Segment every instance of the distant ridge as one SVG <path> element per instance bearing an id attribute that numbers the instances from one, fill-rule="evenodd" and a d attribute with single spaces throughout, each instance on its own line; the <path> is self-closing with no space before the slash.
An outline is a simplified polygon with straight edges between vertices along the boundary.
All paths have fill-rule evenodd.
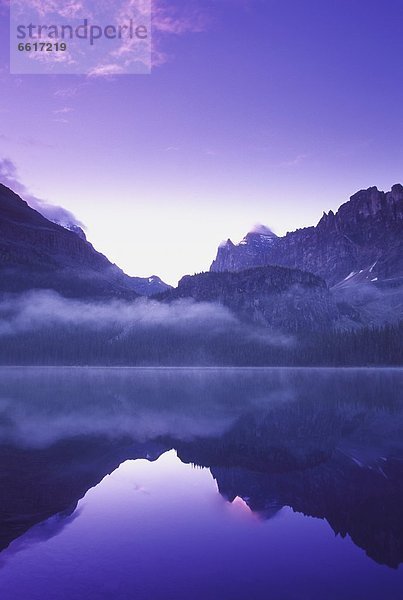
<path id="1" fill-rule="evenodd" d="M 170 288 L 156 276 L 149 278 L 134 278 L 127 275 L 103 255 L 96 251 L 86 239 L 83 230 L 72 231 L 47 219 L 35 210 L 5 185 L 0 184 L 0 292 L 21 292 L 33 289 L 47 289 L 54 290 L 68 297 L 82 298 L 84 297 L 97 298 L 117 297 L 133 299 L 141 295 L 150 295 L 164 291 Z"/>
<path id="2" fill-rule="evenodd" d="M 239 271 L 253 267 L 269 265 L 277 265 L 297 268 L 311 272 L 323 278 L 332 286 L 340 283 L 352 274 L 359 273 L 371 269 L 372 280 L 382 281 L 403 277 L 403 185 L 397 184 L 387 193 L 373 187 L 360 191 L 352 196 L 349 201 L 341 206 L 335 215 L 332 211 L 324 214 L 317 226 L 297 230 L 282 237 L 260 235 L 266 230 L 272 232 L 263 226 L 249 232 L 239 244 L 235 244 L 230 240 L 220 246 L 210 270 L 214 272 Z"/>

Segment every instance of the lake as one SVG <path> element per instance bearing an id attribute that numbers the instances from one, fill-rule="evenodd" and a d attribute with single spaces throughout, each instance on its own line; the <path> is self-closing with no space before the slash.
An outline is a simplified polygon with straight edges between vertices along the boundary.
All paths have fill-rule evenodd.
<path id="1" fill-rule="evenodd" d="M 403 591 L 403 369 L 199 369 L 1 368 L 0 377 L 0 600 L 324 600 L 402 600 Z"/>

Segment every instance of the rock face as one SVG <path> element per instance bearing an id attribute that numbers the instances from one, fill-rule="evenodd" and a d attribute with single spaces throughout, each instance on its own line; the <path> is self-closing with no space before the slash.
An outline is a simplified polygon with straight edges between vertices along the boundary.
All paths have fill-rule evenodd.
<path id="1" fill-rule="evenodd" d="M 278 238 L 270 229 L 262 225 L 257 225 L 253 230 L 246 235 L 240 243 L 236 245 L 229 239 L 219 247 L 217 259 L 213 263 L 210 271 L 237 271 L 254 267 L 267 265 L 269 262 L 270 254 Z"/>
<path id="2" fill-rule="evenodd" d="M 229 240 L 219 248 L 217 258 L 210 267 L 213 272 L 239 271 L 252 266 L 277 265 L 292 267 L 311 272 L 322 277 L 332 286 L 337 284 L 348 278 L 365 271 L 371 275 L 370 280 L 377 281 L 403 277 L 403 186 L 397 183 L 388 194 L 374 187 L 358 192 L 346 203 L 340 207 L 336 214 L 331 211 L 323 216 L 317 226 L 298 230 L 280 238 L 273 237 L 266 243 L 256 244 L 254 234 L 248 234 L 240 244 L 235 245 Z"/>
<path id="3" fill-rule="evenodd" d="M 21 292 L 32 289 L 51 289 L 69 297 L 78 297 L 105 298 L 109 297 L 136 298 L 139 294 L 150 295 L 170 288 L 157 277 L 147 279 L 131 278 L 104 256 L 96 251 L 90 243 L 86 241 L 84 232 L 69 230 L 48 220 L 30 207 L 17 195 L 8 188 L 0 184 L 0 292 Z"/>
<path id="4" fill-rule="evenodd" d="M 312 274 L 293 269 L 268 266 L 238 272 L 208 273 L 183 277 L 177 288 L 162 295 L 162 299 L 168 301 L 183 298 L 192 298 L 198 302 L 217 302 L 227 307 L 244 320 L 260 325 L 289 332 L 310 331 L 321 331 L 331 328 L 338 316 L 338 312 L 324 280 Z"/>
<path id="5" fill-rule="evenodd" d="M 165 283 L 160 277 L 154 275 L 148 278 L 130 277 L 131 283 L 137 293 L 144 296 L 153 296 L 164 292 L 170 290 L 172 286 Z"/>
<path id="6" fill-rule="evenodd" d="M 82 240 L 87 241 L 86 235 L 83 229 L 79 226 L 75 224 L 64 224 L 60 222 L 54 221 L 53 222 L 77 234 Z"/>

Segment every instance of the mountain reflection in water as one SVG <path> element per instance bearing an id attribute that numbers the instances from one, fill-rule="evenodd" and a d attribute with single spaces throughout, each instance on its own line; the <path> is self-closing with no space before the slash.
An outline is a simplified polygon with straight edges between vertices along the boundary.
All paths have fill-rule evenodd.
<path id="1" fill-rule="evenodd" d="M 15 369 L 0 369 L 0 595 L 3 600 L 29 598 L 151 598 L 202 599 L 251 598 L 303 598 L 401 598 L 403 551 L 403 371 L 393 370 L 191 369 Z"/>

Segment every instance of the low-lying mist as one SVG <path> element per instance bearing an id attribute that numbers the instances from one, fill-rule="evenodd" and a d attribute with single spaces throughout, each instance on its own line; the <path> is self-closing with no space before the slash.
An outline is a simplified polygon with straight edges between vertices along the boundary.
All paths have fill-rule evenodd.
<path id="1" fill-rule="evenodd" d="M 199 331 L 204 330 L 214 332 L 239 325 L 238 319 L 227 309 L 217 304 L 199 303 L 189 300 L 182 300 L 167 304 L 143 298 L 131 302 L 122 300 L 100 301 L 87 301 L 67 299 L 52 291 L 41 290 L 7 298 L 0 303 L 0 335 L 11 335 L 15 333 L 34 331 L 45 327 L 62 325 L 77 326 L 91 330 L 105 330 L 113 328 L 117 333 L 126 333 L 136 328 L 159 327 Z"/>
<path id="2" fill-rule="evenodd" d="M 110 360 L 114 364 L 215 364 L 221 358 L 226 363 L 227 357 L 266 348 L 287 348 L 294 344 L 293 337 L 242 322 L 227 308 L 217 303 L 197 302 L 188 298 L 167 303 L 143 298 L 132 301 L 114 299 L 109 301 L 94 301 L 67 299 L 52 291 L 44 290 L 4 297 L 0 304 L 0 341 L 11 349 L 17 363 L 36 364 L 39 356 L 43 357 L 45 363 L 66 364 L 108 364 Z"/>
<path id="3" fill-rule="evenodd" d="M 364 302 L 361 306 L 345 305 L 344 327 L 303 330 L 294 335 L 246 320 L 219 303 L 180 299 L 169 302 L 143 298 L 132 301 L 120 299 L 91 301 L 65 298 L 53 291 L 44 290 L 4 296 L 0 299 L 0 364 L 5 365 L 189 366 L 362 366 L 401 365 L 403 360 L 401 345 L 403 323 L 388 323 L 384 318 L 384 311 L 380 310 L 373 321 L 375 310 Z"/>

